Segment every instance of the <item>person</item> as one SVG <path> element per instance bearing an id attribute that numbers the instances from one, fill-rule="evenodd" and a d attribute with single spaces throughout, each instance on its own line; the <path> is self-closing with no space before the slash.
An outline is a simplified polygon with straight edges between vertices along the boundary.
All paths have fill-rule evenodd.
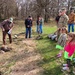
<path id="1" fill-rule="evenodd" d="M 68 27 L 68 31 L 69 33 L 72 26 L 72 32 L 74 32 L 74 28 L 75 18 L 75 14 L 73 9 L 69 12 L 71 13 L 67 16 L 69 16 Z"/>
<path id="2" fill-rule="evenodd" d="M 67 25 L 69 18 L 66 14 L 66 8 L 62 8 L 61 11 L 61 16 L 58 23 L 58 28 L 67 27 Z"/>
<path id="3" fill-rule="evenodd" d="M 40 32 L 42 35 L 43 31 L 43 26 L 44 20 L 40 15 Z"/>
<path id="4" fill-rule="evenodd" d="M 37 32 L 38 34 L 42 34 L 43 32 L 43 28 L 42 30 L 44 20 L 43 19 L 40 15 L 39 17 L 38 15 L 36 23 L 37 25 Z"/>
<path id="5" fill-rule="evenodd" d="M 0 26 L 2 30 L 3 36 L 3 45 L 6 45 L 5 38 L 6 38 L 6 34 L 8 34 L 10 43 L 11 45 L 12 41 L 11 33 L 13 26 L 13 18 L 8 18 L 10 19 L 4 20 L 4 21 L 0 23 Z"/>
<path id="6" fill-rule="evenodd" d="M 48 35 L 48 37 L 49 39 L 57 41 L 57 35 L 59 31 L 60 33 L 60 29 L 58 30 L 53 33 Z"/>
<path id="7" fill-rule="evenodd" d="M 37 25 L 36 28 L 37 26 L 36 30 L 39 35 L 40 31 L 39 33 L 40 30 L 40 25 L 39 27 L 40 23 L 39 16 L 37 16 L 36 25 Z"/>
<path id="8" fill-rule="evenodd" d="M 66 59 L 67 63 L 65 64 L 63 64 L 63 70 L 69 70 L 72 65 L 71 63 L 73 56 L 73 55 L 75 51 L 75 33 L 68 33 L 68 41 L 67 41 L 65 46 L 64 49 L 65 50 L 64 53 L 64 58 Z"/>
<path id="9" fill-rule="evenodd" d="M 33 17 L 29 16 L 28 17 L 25 21 L 26 33 L 26 34 L 25 38 L 28 38 L 28 34 L 29 34 L 29 38 L 31 38 L 31 32 L 32 22 L 32 18 Z"/>
<path id="10" fill-rule="evenodd" d="M 61 33 L 57 42 L 56 48 L 60 49 L 60 51 L 57 55 L 57 57 L 61 57 L 64 50 L 63 50 L 67 40 L 67 32 L 68 32 L 66 28 L 62 28 L 60 31 L 60 33 Z"/>
<path id="11" fill-rule="evenodd" d="M 58 12 L 60 13 L 56 16 L 55 20 L 57 24 L 57 29 L 58 27 L 58 23 L 61 16 L 61 11 Z"/>

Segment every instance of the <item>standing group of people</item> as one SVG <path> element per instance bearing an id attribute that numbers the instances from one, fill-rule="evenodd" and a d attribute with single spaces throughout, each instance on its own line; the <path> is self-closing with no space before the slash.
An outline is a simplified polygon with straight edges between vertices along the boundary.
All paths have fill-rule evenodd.
<path id="1" fill-rule="evenodd" d="M 75 38 L 74 27 L 75 19 L 75 15 L 74 10 L 71 10 L 69 15 L 67 17 L 66 13 L 66 9 L 65 8 L 61 9 L 61 10 L 58 17 L 56 17 L 57 25 L 57 32 L 58 30 L 57 35 L 57 39 L 58 37 L 57 42 L 56 48 L 60 50 L 60 51 L 57 55 L 58 58 L 62 56 L 63 52 L 64 53 L 64 57 L 66 60 L 67 61 L 66 64 L 63 64 L 63 70 L 69 70 L 70 69 L 72 65 L 71 61 L 72 61 L 75 50 Z M 70 32 L 71 28 L 72 26 L 72 32 Z M 68 27 L 68 28 L 67 29 L 67 27 Z"/>
<path id="2" fill-rule="evenodd" d="M 71 12 L 70 13 L 67 17 L 66 12 L 67 12 L 65 8 L 63 8 L 63 9 L 59 11 L 59 15 L 57 16 L 55 20 L 56 20 L 57 24 L 57 27 L 58 29 L 62 27 L 67 27 L 68 25 L 68 32 L 71 32 L 72 29 L 72 32 L 74 32 L 74 28 L 75 18 L 75 14 L 73 9 L 69 11 Z"/>
<path id="3" fill-rule="evenodd" d="M 2 30 L 3 38 L 3 45 L 6 45 L 6 40 L 5 42 L 6 38 L 6 34 L 8 34 L 9 38 L 10 45 L 12 42 L 12 38 L 11 34 L 14 23 L 13 22 L 13 18 L 8 18 L 10 19 L 7 19 L 0 23 L 0 26 Z M 31 38 L 32 36 L 31 37 L 32 32 L 32 28 L 33 24 L 32 17 L 30 16 L 29 15 L 27 19 L 25 19 L 25 24 L 24 22 L 26 30 L 25 38 L 27 39 L 28 37 Z M 43 18 L 40 16 L 38 16 L 36 22 L 36 31 L 38 34 L 42 34 L 43 32 L 42 26 L 43 24 Z"/>
<path id="4" fill-rule="evenodd" d="M 33 24 L 32 17 L 30 15 L 25 21 L 26 33 L 26 37 L 25 37 L 27 40 L 28 36 L 29 34 L 29 38 L 31 38 L 32 28 Z M 42 30 L 43 26 L 43 18 L 40 16 L 38 16 L 36 22 L 36 31 L 38 34 L 42 34 L 43 32 L 43 28 Z"/>

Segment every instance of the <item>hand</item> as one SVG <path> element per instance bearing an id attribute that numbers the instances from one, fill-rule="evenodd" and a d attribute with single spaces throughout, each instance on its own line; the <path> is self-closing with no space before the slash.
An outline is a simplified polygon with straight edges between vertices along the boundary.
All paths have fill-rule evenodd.
<path id="1" fill-rule="evenodd" d="M 29 28 L 29 25 L 28 26 Z"/>
<path id="2" fill-rule="evenodd" d="M 8 34 L 11 34 L 11 30 L 10 31 L 9 29 Z"/>
<path id="3" fill-rule="evenodd" d="M 4 27 L 2 30 L 3 31 L 5 31 Z"/>

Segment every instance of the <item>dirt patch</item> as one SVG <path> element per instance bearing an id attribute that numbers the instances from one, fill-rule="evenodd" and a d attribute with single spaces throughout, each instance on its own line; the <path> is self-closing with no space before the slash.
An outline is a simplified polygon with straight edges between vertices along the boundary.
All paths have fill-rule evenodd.
<path id="1" fill-rule="evenodd" d="M 4 52 L 0 51 L 1 56 L 0 54 L 1 58 L 0 56 L 0 62 L 1 66 L 0 64 L 0 70 L 3 74 L 1 75 L 40 75 L 40 72 L 43 71 L 42 68 L 41 68 L 37 65 L 38 63 L 41 59 L 41 58 L 40 54 L 36 52 L 36 44 L 34 40 L 33 39 L 29 39 L 25 40 L 21 38 L 23 37 L 16 39 L 15 40 L 13 43 L 13 44 L 7 46 L 12 47 L 12 50 L 7 52 Z"/>
<path id="2" fill-rule="evenodd" d="M 25 57 L 23 57 L 23 60 L 16 62 L 16 64 L 10 69 L 12 69 L 12 73 L 11 71 L 10 75 L 38 75 L 38 74 L 42 69 L 41 68 L 37 66 L 37 64 L 41 58 L 39 54 L 35 52 L 36 47 L 36 43 L 32 40 L 24 40 L 23 43 L 26 47 L 24 48 L 28 51 L 26 52 L 25 53 Z M 17 54 L 22 55 L 24 54 L 23 50 L 24 51 L 22 48 L 18 50 L 21 52 Z M 21 51 L 22 49 L 22 53 Z"/>

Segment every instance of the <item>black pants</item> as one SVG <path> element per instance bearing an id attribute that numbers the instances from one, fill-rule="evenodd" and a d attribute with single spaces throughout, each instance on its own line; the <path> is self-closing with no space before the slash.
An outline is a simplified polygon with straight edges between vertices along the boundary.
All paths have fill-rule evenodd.
<path id="1" fill-rule="evenodd" d="M 6 35 L 7 33 L 9 37 L 9 42 L 12 43 L 12 39 L 11 34 L 8 34 L 8 33 L 9 29 L 8 31 L 3 31 L 3 44 L 5 45 L 6 44 L 5 39 L 6 39 Z"/>
<path id="2" fill-rule="evenodd" d="M 68 59 L 67 60 L 68 67 L 71 67 L 72 66 L 71 61 L 72 60 Z"/>
<path id="3" fill-rule="evenodd" d="M 26 29 L 26 39 L 28 36 L 28 34 L 30 39 L 31 37 L 31 27 L 27 28 Z"/>

